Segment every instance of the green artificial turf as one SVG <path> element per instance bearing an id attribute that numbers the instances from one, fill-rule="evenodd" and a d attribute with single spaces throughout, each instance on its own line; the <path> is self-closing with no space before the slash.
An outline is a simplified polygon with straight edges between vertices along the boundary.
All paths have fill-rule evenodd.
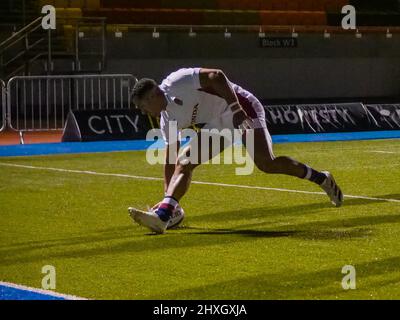
<path id="1" fill-rule="evenodd" d="M 193 184 L 181 203 L 187 214 L 182 228 L 168 231 L 165 235 L 154 235 L 146 229 L 133 223 L 127 213 L 128 205 L 143 208 L 159 201 L 163 195 L 162 181 L 119 176 L 45 170 L 0 165 L 0 280 L 40 288 L 43 275 L 40 271 L 45 264 L 56 267 L 56 291 L 94 299 L 389 299 L 400 299 L 400 203 L 347 197 L 342 208 L 333 208 L 325 195 L 200 184 Z M 400 200 L 400 140 L 377 140 L 372 141 L 284 144 L 275 146 L 275 155 L 288 155 L 314 167 L 331 171 L 345 195 L 362 196 Z M 144 151 L 69 155 L 1 158 L 0 163 L 162 178 L 162 165 L 149 166 Z M 200 181 L 320 192 L 318 186 L 299 179 L 280 175 L 267 175 L 257 170 L 250 176 L 235 176 L 235 165 L 204 165 L 196 169 L 193 180 Z M 342 289 L 342 268 L 352 264 L 356 270 L 356 290 Z"/>

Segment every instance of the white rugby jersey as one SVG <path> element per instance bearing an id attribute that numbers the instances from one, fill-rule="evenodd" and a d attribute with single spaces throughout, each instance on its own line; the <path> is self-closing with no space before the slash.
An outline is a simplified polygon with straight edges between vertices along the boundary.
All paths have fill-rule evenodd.
<path id="1" fill-rule="evenodd" d="M 214 94 L 203 91 L 200 84 L 199 74 L 200 68 L 182 68 L 170 74 L 167 78 L 163 80 L 160 86 L 161 90 L 165 93 L 168 103 L 166 110 L 161 112 L 160 127 L 165 143 L 169 144 L 168 122 L 176 120 L 178 129 L 186 128 L 194 124 L 209 123 L 228 114 L 232 114 L 228 107 L 226 100 Z M 253 95 L 252 94 L 238 86 L 230 82 L 230 84 L 236 93 L 246 99 Z"/>

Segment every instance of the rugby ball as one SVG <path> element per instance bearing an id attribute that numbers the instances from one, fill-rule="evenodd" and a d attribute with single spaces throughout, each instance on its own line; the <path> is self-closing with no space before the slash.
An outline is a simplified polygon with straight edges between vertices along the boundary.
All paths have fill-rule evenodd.
<path id="1" fill-rule="evenodd" d="M 169 224 L 167 228 L 168 229 L 174 228 L 178 226 L 183 220 L 185 216 L 185 214 L 183 209 L 179 204 L 175 209 L 173 213 Z"/>

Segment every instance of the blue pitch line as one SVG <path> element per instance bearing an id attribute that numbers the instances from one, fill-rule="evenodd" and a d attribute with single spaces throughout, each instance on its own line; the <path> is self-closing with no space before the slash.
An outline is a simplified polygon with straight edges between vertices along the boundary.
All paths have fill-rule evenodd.
<path id="1" fill-rule="evenodd" d="M 307 142 L 325 142 L 340 141 L 363 140 L 386 139 L 400 138 L 400 130 L 392 130 L 388 131 L 375 131 L 355 132 L 333 133 L 302 134 L 278 135 L 271 136 L 274 143 Z"/>
<path id="2" fill-rule="evenodd" d="M 145 150 L 150 147 L 153 148 L 164 148 L 162 140 L 157 142 L 141 140 L 125 140 L 123 141 L 112 141 L 90 142 L 78 143 L 80 142 L 51 143 L 22 145 L 0 146 L 0 157 L 19 156 L 47 155 L 54 154 L 64 154 L 87 153 L 119 151 Z M 347 141 L 354 140 L 364 140 L 381 139 L 400 138 L 400 130 L 395 130 L 391 131 L 376 131 L 360 132 L 338 133 L 299 134 L 277 135 L 272 136 L 273 142 L 278 143 L 305 142 Z"/>
<path id="3" fill-rule="evenodd" d="M 76 297 L 55 293 L 34 288 L 27 287 L 13 284 L 9 283 L 0 282 L 0 300 L 67 300 L 76 299 Z"/>
<path id="4" fill-rule="evenodd" d="M 62 154 L 87 153 L 121 151 L 141 150 L 145 150 L 149 147 L 156 148 L 163 148 L 164 144 L 162 141 L 153 146 L 154 142 L 142 140 L 125 140 L 123 141 L 111 141 L 89 142 L 74 142 L 54 143 L 32 144 L 20 145 L 0 146 L 0 157 L 15 156 L 28 156 L 39 155 Z"/>

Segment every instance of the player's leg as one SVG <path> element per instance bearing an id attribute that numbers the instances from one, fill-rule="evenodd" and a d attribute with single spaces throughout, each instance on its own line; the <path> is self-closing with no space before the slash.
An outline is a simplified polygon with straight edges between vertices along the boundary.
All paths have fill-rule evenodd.
<path id="1" fill-rule="evenodd" d="M 197 133 L 197 138 L 193 139 L 188 145 L 183 148 L 178 158 L 174 173 L 172 177 L 166 193 L 166 196 L 172 197 L 178 201 L 185 195 L 189 188 L 192 177 L 193 170 L 199 165 L 208 161 L 215 157 L 233 143 L 229 136 L 225 136 L 215 133 Z M 208 129 L 207 125 L 204 129 Z"/>
<path id="2" fill-rule="evenodd" d="M 189 188 L 193 170 L 200 164 L 195 161 L 192 162 L 188 161 L 181 161 L 183 160 L 182 156 L 178 157 L 173 175 L 170 180 L 166 193 L 163 199 L 155 209 L 147 212 L 130 207 L 129 212 L 132 219 L 141 225 L 144 226 L 157 233 L 164 233 L 166 229 L 170 226 L 174 217 L 175 210 L 179 205 L 179 200 L 185 195 Z M 188 146 L 183 148 L 183 153 L 188 156 L 196 150 L 198 144 L 191 141 Z"/>
<path id="3" fill-rule="evenodd" d="M 254 151 L 252 156 L 255 164 L 263 172 L 274 174 L 284 174 L 293 176 L 304 179 L 306 175 L 308 166 L 287 156 L 281 156 L 277 157 L 274 155 L 271 136 L 266 128 L 256 128 L 254 131 Z M 321 184 L 325 178 L 325 176 L 317 171 L 310 168 L 314 172 L 312 181 Z M 243 141 L 246 146 L 246 140 L 244 137 Z"/>
<path id="4" fill-rule="evenodd" d="M 178 201 L 186 194 L 189 189 L 192 177 L 193 170 L 199 165 L 199 163 L 183 162 L 181 157 L 179 157 L 177 162 L 175 166 L 175 170 L 173 175 L 171 178 L 166 194 L 167 197 L 172 197 Z M 190 145 L 183 148 L 183 153 L 188 156 L 193 152 L 193 145 Z"/>
<path id="5" fill-rule="evenodd" d="M 272 140 L 265 123 L 263 128 L 258 128 L 254 129 L 254 150 L 252 156 L 255 164 L 262 172 L 273 174 L 283 174 L 293 176 L 302 179 L 306 179 L 319 185 L 328 195 L 335 206 L 340 206 L 343 201 L 343 194 L 330 173 L 325 171 L 318 171 L 313 168 L 294 159 L 286 156 L 280 156 L 276 157 L 273 152 Z M 246 140 L 244 137 L 243 141 L 246 145 Z"/>
<path id="6" fill-rule="evenodd" d="M 166 195 L 158 207 L 155 211 L 145 212 L 138 210 L 132 208 L 130 212 L 132 218 L 140 224 L 149 228 L 158 233 L 163 233 L 169 226 L 173 217 L 176 208 L 179 204 L 179 200 L 186 194 L 190 186 L 193 170 L 202 163 L 210 160 L 221 152 L 228 145 L 224 139 L 220 136 L 216 137 L 219 141 L 219 146 L 215 149 L 209 141 L 205 141 L 203 136 L 198 133 L 197 138 L 192 139 L 187 146 L 184 147 L 177 160 L 174 173 L 169 184 Z"/>

